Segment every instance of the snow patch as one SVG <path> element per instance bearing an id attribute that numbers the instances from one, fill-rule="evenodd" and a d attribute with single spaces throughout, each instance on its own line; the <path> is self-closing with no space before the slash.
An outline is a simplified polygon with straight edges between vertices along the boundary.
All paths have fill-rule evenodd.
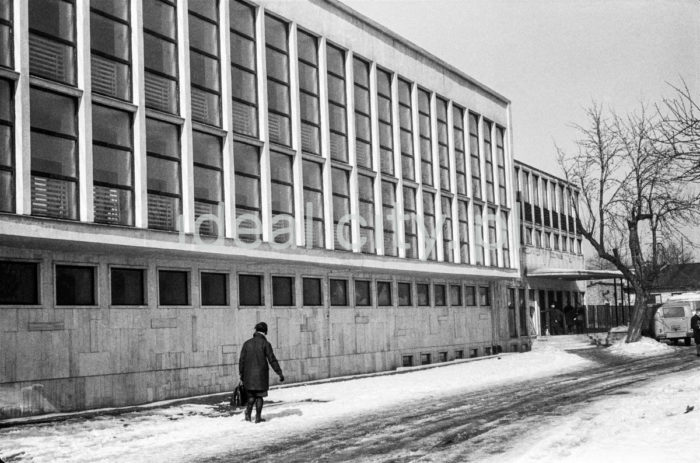
<path id="1" fill-rule="evenodd" d="M 626 343 L 624 339 L 616 342 L 606 350 L 610 353 L 616 355 L 641 357 L 642 356 L 652 356 L 663 355 L 675 352 L 677 348 L 672 347 L 664 343 L 660 343 L 653 339 L 646 337 L 642 337 L 639 342 L 630 343 Z"/>

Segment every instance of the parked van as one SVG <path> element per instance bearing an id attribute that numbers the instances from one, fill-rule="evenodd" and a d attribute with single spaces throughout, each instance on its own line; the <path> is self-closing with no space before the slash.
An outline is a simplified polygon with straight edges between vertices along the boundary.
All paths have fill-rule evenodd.
<path id="1" fill-rule="evenodd" d="M 700 307 L 700 292 L 690 292 L 677 295 L 671 297 L 658 308 L 654 316 L 654 337 L 658 340 L 668 339 L 677 345 L 679 339 L 684 339 L 687 346 L 690 345 L 693 334 L 690 324 L 691 317 L 694 315 L 696 308 Z"/>

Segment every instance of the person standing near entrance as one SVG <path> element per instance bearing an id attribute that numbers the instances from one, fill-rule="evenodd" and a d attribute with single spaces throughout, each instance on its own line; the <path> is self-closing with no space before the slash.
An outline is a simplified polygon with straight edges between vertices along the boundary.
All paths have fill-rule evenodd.
<path id="1" fill-rule="evenodd" d="M 695 315 L 691 319 L 691 329 L 693 330 L 695 345 L 696 343 L 696 355 L 700 357 L 700 307 L 697 307 Z"/>
<path id="2" fill-rule="evenodd" d="M 284 382 L 284 376 L 273 351 L 271 344 L 267 341 L 266 336 L 268 329 L 266 323 L 262 322 L 255 325 L 255 332 L 252 338 L 246 341 L 242 348 L 239 360 L 239 372 L 240 378 L 248 394 L 248 400 L 246 405 L 245 420 L 250 422 L 253 406 L 256 408 L 255 424 L 265 421 L 261 416 L 263 405 L 263 398 L 267 396 L 267 392 L 269 388 L 269 365 L 279 377 L 280 382 Z"/>

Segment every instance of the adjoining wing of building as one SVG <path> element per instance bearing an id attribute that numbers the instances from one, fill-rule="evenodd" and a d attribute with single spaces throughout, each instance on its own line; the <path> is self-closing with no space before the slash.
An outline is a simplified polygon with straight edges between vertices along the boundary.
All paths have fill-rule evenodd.
<path id="1" fill-rule="evenodd" d="M 0 0 L 0 418 L 134 404 L 231 390 L 238 383 L 237 354 L 258 320 L 269 323 L 269 337 L 289 383 L 529 349 L 532 331 L 554 330 L 556 310 L 582 303 L 575 270 L 584 268 L 579 237 L 570 207 L 572 191 L 565 182 L 513 160 L 509 99 L 337 1 L 102 0 Z M 546 270 L 572 271 L 560 279 Z"/>

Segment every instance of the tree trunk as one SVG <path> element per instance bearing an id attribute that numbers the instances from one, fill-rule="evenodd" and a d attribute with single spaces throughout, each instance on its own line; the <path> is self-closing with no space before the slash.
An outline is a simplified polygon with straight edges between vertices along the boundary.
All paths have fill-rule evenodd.
<path id="1" fill-rule="evenodd" d="M 626 341 L 627 343 L 640 341 L 642 326 L 645 320 L 646 310 L 646 295 L 644 290 L 640 288 L 635 288 L 635 301 L 634 308 L 630 317 L 630 319 Z"/>

